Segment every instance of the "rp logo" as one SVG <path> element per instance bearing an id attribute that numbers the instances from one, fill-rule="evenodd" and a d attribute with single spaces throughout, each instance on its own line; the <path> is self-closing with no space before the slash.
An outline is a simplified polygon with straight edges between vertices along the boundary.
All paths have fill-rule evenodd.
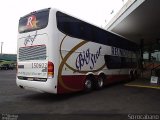
<path id="1" fill-rule="evenodd" d="M 31 15 L 33 16 L 28 17 L 27 26 L 26 24 L 27 28 L 32 29 L 37 28 L 37 24 L 38 22 L 35 15 Z"/>

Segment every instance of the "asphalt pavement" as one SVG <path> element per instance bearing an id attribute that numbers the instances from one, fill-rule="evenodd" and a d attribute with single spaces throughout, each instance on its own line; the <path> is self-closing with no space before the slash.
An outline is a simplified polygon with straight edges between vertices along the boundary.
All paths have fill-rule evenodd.
<path id="1" fill-rule="evenodd" d="M 108 119 L 114 118 L 118 120 L 126 118 L 127 119 L 131 119 L 129 115 L 136 114 L 153 114 L 160 115 L 160 90 L 155 89 L 141 88 L 127 86 L 123 85 L 126 83 L 121 83 L 113 85 L 107 86 L 101 90 L 92 92 L 86 94 L 82 92 L 71 94 L 61 95 L 57 95 L 44 93 L 40 93 L 32 91 L 28 91 L 20 88 L 16 86 L 16 70 L 1 70 L 0 73 L 0 111 L 2 120 L 8 117 L 18 119 L 33 119 L 37 120 L 41 118 L 45 120 L 47 118 L 48 120 L 53 118 L 60 119 L 76 119 L 81 119 L 85 120 L 91 119 L 93 120 L 99 118 L 103 119 L 110 118 Z"/>

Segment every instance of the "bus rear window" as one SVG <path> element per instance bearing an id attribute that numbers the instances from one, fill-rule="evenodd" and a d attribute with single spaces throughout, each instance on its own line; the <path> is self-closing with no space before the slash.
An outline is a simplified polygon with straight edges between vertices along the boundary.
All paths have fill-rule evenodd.
<path id="1" fill-rule="evenodd" d="M 45 28 L 48 24 L 49 13 L 49 9 L 44 9 L 46 10 L 37 11 L 29 14 L 23 17 L 19 20 L 19 27 L 18 29 L 19 33 L 28 32 L 36 30 Z"/>

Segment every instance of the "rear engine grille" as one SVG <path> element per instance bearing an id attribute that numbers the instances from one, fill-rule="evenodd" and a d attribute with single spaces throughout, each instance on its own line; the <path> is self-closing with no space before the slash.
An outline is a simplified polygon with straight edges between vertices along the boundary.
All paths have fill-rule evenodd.
<path id="1" fill-rule="evenodd" d="M 23 47 L 19 48 L 19 59 L 20 61 L 29 60 L 45 60 L 46 58 L 46 46 L 44 45 L 41 45 L 37 46 Z"/>

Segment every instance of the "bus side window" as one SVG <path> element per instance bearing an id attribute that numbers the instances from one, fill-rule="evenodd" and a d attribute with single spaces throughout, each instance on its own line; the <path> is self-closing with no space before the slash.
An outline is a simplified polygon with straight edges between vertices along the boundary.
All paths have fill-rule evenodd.
<path id="1" fill-rule="evenodd" d="M 135 68 L 137 66 L 136 61 L 136 59 L 134 58 L 130 58 L 115 56 L 106 55 L 104 56 L 105 62 L 105 63 L 108 69 L 120 69 L 131 68 Z"/>
<path id="2" fill-rule="evenodd" d="M 121 67 L 121 57 L 117 56 L 104 55 L 106 56 L 104 56 L 105 62 L 105 63 L 108 69 L 120 69 Z"/>

